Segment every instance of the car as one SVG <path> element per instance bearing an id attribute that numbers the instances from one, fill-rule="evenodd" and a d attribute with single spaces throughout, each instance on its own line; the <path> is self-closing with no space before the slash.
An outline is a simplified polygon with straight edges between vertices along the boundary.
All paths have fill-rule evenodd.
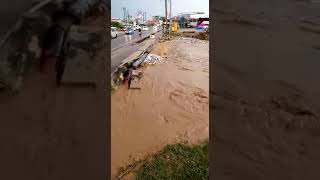
<path id="1" fill-rule="evenodd" d="M 138 24 L 136 27 L 135 25 L 135 30 L 137 30 L 141 29 L 141 28 Z"/>
<path id="2" fill-rule="evenodd" d="M 144 31 L 148 31 L 150 29 L 146 26 L 143 26 L 142 29 Z"/>
<path id="3" fill-rule="evenodd" d="M 196 26 L 197 31 L 198 30 L 205 30 L 210 26 L 207 24 L 202 23 Z"/>
<path id="4" fill-rule="evenodd" d="M 153 26 L 153 31 L 156 32 L 158 31 L 158 26 Z"/>
<path id="5" fill-rule="evenodd" d="M 117 38 L 119 33 L 120 32 L 118 32 L 116 27 L 111 27 L 111 38 Z"/>
<path id="6" fill-rule="evenodd" d="M 125 32 L 125 33 L 129 35 L 134 34 L 134 32 L 133 28 L 127 28 Z"/>

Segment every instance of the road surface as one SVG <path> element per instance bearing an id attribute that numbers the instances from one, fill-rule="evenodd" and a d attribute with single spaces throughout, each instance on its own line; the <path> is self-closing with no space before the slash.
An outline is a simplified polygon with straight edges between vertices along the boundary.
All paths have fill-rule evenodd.
<path id="1" fill-rule="evenodd" d="M 154 32 L 151 30 L 147 31 L 143 31 L 142 33 L 142 36 L 140 37 L 138 32 L 136 31 L 134 35 L 131 35 L 119 34 L 118 38 L 112 39 L 111 42 L 111 72 L 112 72 L 120 65 L 122 60 L 123 60 L 127 57 L 132 54 L 136 51 L 141 47 L 141 44 L 137 43 L 136 42 L 146 37 L 151 35 Z"/>
<path id="2" fill-rule="evenodd" d="M 119 33 L 118 37 L 111 40 L 111 51 L 112 51 L 118 48 L 131 44 L 131 43 L 150 35 L 153 31 L 151 30 L 147 31 L 142 31 L 142 34 L 140 38 L 139 33 L 137 30 L 133 35 L 127 35 L 123 33 Z"/>

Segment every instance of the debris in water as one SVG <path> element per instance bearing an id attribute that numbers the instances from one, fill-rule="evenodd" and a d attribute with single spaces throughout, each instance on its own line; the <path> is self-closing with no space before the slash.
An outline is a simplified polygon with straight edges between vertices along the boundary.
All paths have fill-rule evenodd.
<path id="1" fill-rule="evenodd" d="M 137 77 L 142 77 L 142 71 L 137 70 L 133 70 L 132 72 L 132 76 Z"/>
<path id="2" fill-rule="evenodd" d="M 130 83 L 130 87 L 128 88 L 133 89 L 141 89 L 141 78 L 132 78 Z"/>
<path id="3" fill-rule="evenodd" d="M 144 66 L 149 65 L 153 65 L 157 64 L 162 63 L 162 60 L 160 56 L 153 54 L 148 54 L 148 55 L 142 63 L 141 65 Z"/>

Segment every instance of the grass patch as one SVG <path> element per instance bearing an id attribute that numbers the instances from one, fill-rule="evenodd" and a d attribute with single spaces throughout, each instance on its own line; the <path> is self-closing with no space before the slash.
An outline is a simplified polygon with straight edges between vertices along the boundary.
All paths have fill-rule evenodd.
<path id="1" fill-rule="evenodd" d="M 203 144 L 195 145 L 178 144 L 170 145 L 166 146 L 163 150 L 153 156 L 148 160 L 137 170 L 136 175 L 136 180 L 146 180 L 144 179 L 153 180 L 163 179 L 182 180 L 188 179 L 197 180 L 209 179 L 209 172 L 208 149 L 208 142 Z"/>

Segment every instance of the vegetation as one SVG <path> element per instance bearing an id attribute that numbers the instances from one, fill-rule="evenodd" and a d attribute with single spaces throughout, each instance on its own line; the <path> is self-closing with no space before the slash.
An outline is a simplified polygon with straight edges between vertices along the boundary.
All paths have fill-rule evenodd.
<path id="1" fill-rule="evenodd" d="M 209 174 L 208 147 L 208 142 L 203 144 L 193 146 L 184 144 L 178 144 L 170 145 L 166 146 L 163 150 L 151 157 L 150 160 L 146 160 L 144 164 L 140 166 L 136 173 L 136 180 L 146 180 L 144 179 L 152 180 L 164 179 L 181 180 L 189 179 L 196 180 L 203 180 L 209 178 Z"/>
<path id="2" fill-rule="evenodd" d="M 117 29 L 123 28 L 124 26 L 120 23 L 116 21 L 111 21 L 111 26 L 113 27 L 117 27 Z"/>

